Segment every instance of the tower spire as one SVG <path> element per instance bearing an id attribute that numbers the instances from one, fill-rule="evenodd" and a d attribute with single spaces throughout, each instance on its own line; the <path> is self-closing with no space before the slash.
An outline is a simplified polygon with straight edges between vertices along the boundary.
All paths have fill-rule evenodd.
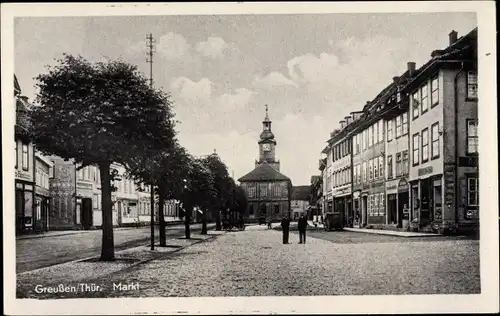
<path id="1" fill-rule="evenodd" d="M 268 110 L 268 106 L 266 103 L 265 108 L 265 121 L 269 121 Z"/>

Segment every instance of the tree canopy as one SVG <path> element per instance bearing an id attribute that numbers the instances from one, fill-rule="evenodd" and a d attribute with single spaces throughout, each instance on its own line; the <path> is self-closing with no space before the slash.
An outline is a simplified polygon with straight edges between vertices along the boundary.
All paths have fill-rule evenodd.
<path id="1" fill-rule="evenodd" d="M 126 163 L 130 159 L 140 156 L 154 148 L 167 148 L 172 146 L 175 133 L 173 116 L 169 95 L 150 87 L 145 76 L 139 72 L 135 66 L 119 60 L 115 61 L 91 63 L 80 56 L 65 55 L 58 61 L 58 65 L 49 68 L 49 72 L 36 77 L 39 92 L 35 100 L 35 105 L 30 116 L 33 127 L 32 137 L 38 150 L 48 154 L 54 154 L 63 158 L 73 159 L 84 166 L 106 162 Z"/>

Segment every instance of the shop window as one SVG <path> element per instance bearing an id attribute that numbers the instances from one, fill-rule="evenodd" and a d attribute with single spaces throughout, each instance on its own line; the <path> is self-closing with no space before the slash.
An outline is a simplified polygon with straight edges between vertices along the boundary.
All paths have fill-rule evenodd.
<path id="1" fill-rule="evenodd" d="M 428 161 L 429 159 L 429 151 L 428 140 L 429 142 L 428 128 L 426 128 L 422 130 L 421 139 L 421 143 L 422 159 L 422 163 L 424 163 Z"/>
<path id="2" fill-rule="evenodd" d="M 474 155 L 478 153 L 478 125 L 477 120 L 474 120 L 470 119 L 466 121 L 467 123 L 467 154 L 470 155 Z"/>
<path id="3" fill-rule="evenodd" d="M 379 196 L 378 194 L 374 194 L 373 196 L 372 194 L 373 202 L 373 209 L 374 207 L 373 215 L 375 216 L 379 216 L 380 209 L 379 206 Z"/>
<path id="4" fill-rule="evenodd" d="M 432 107 L 436 106 L 439 102 L 439 87 L 438 78 L 437 76 L 431 79 L 431 107 Z"/>
<path id="5" fill-rule="evenodd" d="M 477 76 L 477 72 L 473 71 L 468 71 L 467 76 L 467 99 L 477 99 L 478 97 L 478 93 Z"/>
<path id="6" fill-rule="evenodd" d="M 431 159 L 434 159 L 439 158 L 440 153 L 439 140 L 440 135 L 439 132 L 439 122 L 435 122 L 431 127 Z"/>
<path id="7" fill-rule="evenodd" d="M 470 206 L 478 206 L 479 204 L 479 187 L 478 178 L 473 177 L 469 177 L 467 180 L 467 204 Z"/>
<path id="8" fill-rule="evenodd" d="M 385 195 L 384 193 L 380 193 L 379 196 L 379 216 L 385 216 Z"/>

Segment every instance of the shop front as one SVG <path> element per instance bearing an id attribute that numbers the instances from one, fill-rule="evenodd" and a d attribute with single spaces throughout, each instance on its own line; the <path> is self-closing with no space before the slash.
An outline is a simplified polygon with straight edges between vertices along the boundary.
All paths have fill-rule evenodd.
<path id="1" fill-rule="evenodd" d="M 32 182 L 27 182 L 19 180 L 15 180 L 15 197 L 16 219 L 16 233 L 21 234 L 30 232 L 34 232 L 35 228 L 34 224 L 35 220 L 34 216 L 36 215 L 33 209 L 33 202 L 35 195 L 34 187 Z"/>
<path id="2" fill-rule="evenodd" d="M 340 189 L 335 189 L 333 193 L 334 196 L 333 201 L 333 210 L 342 214 L 343 222 L 344 227 L 352 227 L 354 223 L 354 215 L 352 205 L 351 190 L 351 186 Z"/>
<path id="3" fill-rule="evenodd" d="M 369 183 L 363 185 L 362 200 L 362 204 L 364 207 L 367 215 L 366 220 L 366 225 L 385 225 L 386 221 L 385 190 L 385 183 L 381 181 Z"/>
<path id="4" fill-rule="evenodd" d="M 386 193 L 387 197 L 386 202 L 387 213 L 386 222 L 389 225 L 393 225 L 399 228 L 403 227 L 403 220 L 409 220 L 409 184 L 406 178 L 401 178 L 386 182 Z"/>
<path id="5" fill-rule="evenodd" d="M 410 183 L 411 201 L 411 219 L 414 226 L 421 230 L 439 230 L 443 222 L 443 199 L 444 195 L 443 188 L 443 174 L 432 174 L 432 167 L 419 169 L 419 174 L 423 177 Z M 454 192 L 450 195 L 454 196 Z"/>
<path id="6" fill-rule="evenodd" d="M 50 193 L 47 189 L 37 186 L 35 188 L 35 217 L 34 215 L 35 220 L 34 222 L 35 226 L 34 228 L 36 232 L 40 232 L 49 231 L 49 220 L 50 198 Z"/>
<path id="7" fill-rule="evenodd" d="M 123 226 L 127 226 L 135 224 L 139 221 L 138 206 L 138 200 L 132 199 L 119 199 L 116 203 L 117 207 L 118 219 L 118 225 Z M 164 210 L 165 212 L 165 207 Z"/>
<path id="8" fill-rule="evenodd" d="M 352 195 L 352 202 L 354 221 L 354 227 L 362 227 L 363 219 L 362 215 L 361 198 L 361 191 L 354 191 Z"/>

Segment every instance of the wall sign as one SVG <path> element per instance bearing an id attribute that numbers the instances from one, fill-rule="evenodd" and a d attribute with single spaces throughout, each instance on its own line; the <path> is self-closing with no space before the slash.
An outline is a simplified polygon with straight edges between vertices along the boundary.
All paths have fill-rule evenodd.
<path id="1" fill-rule="evenodd" d="M 433 172 L 433 167 L 431 166 L 427 167 L 418 169 L 418 175 L 420 176 L 428 174 Z"/>

